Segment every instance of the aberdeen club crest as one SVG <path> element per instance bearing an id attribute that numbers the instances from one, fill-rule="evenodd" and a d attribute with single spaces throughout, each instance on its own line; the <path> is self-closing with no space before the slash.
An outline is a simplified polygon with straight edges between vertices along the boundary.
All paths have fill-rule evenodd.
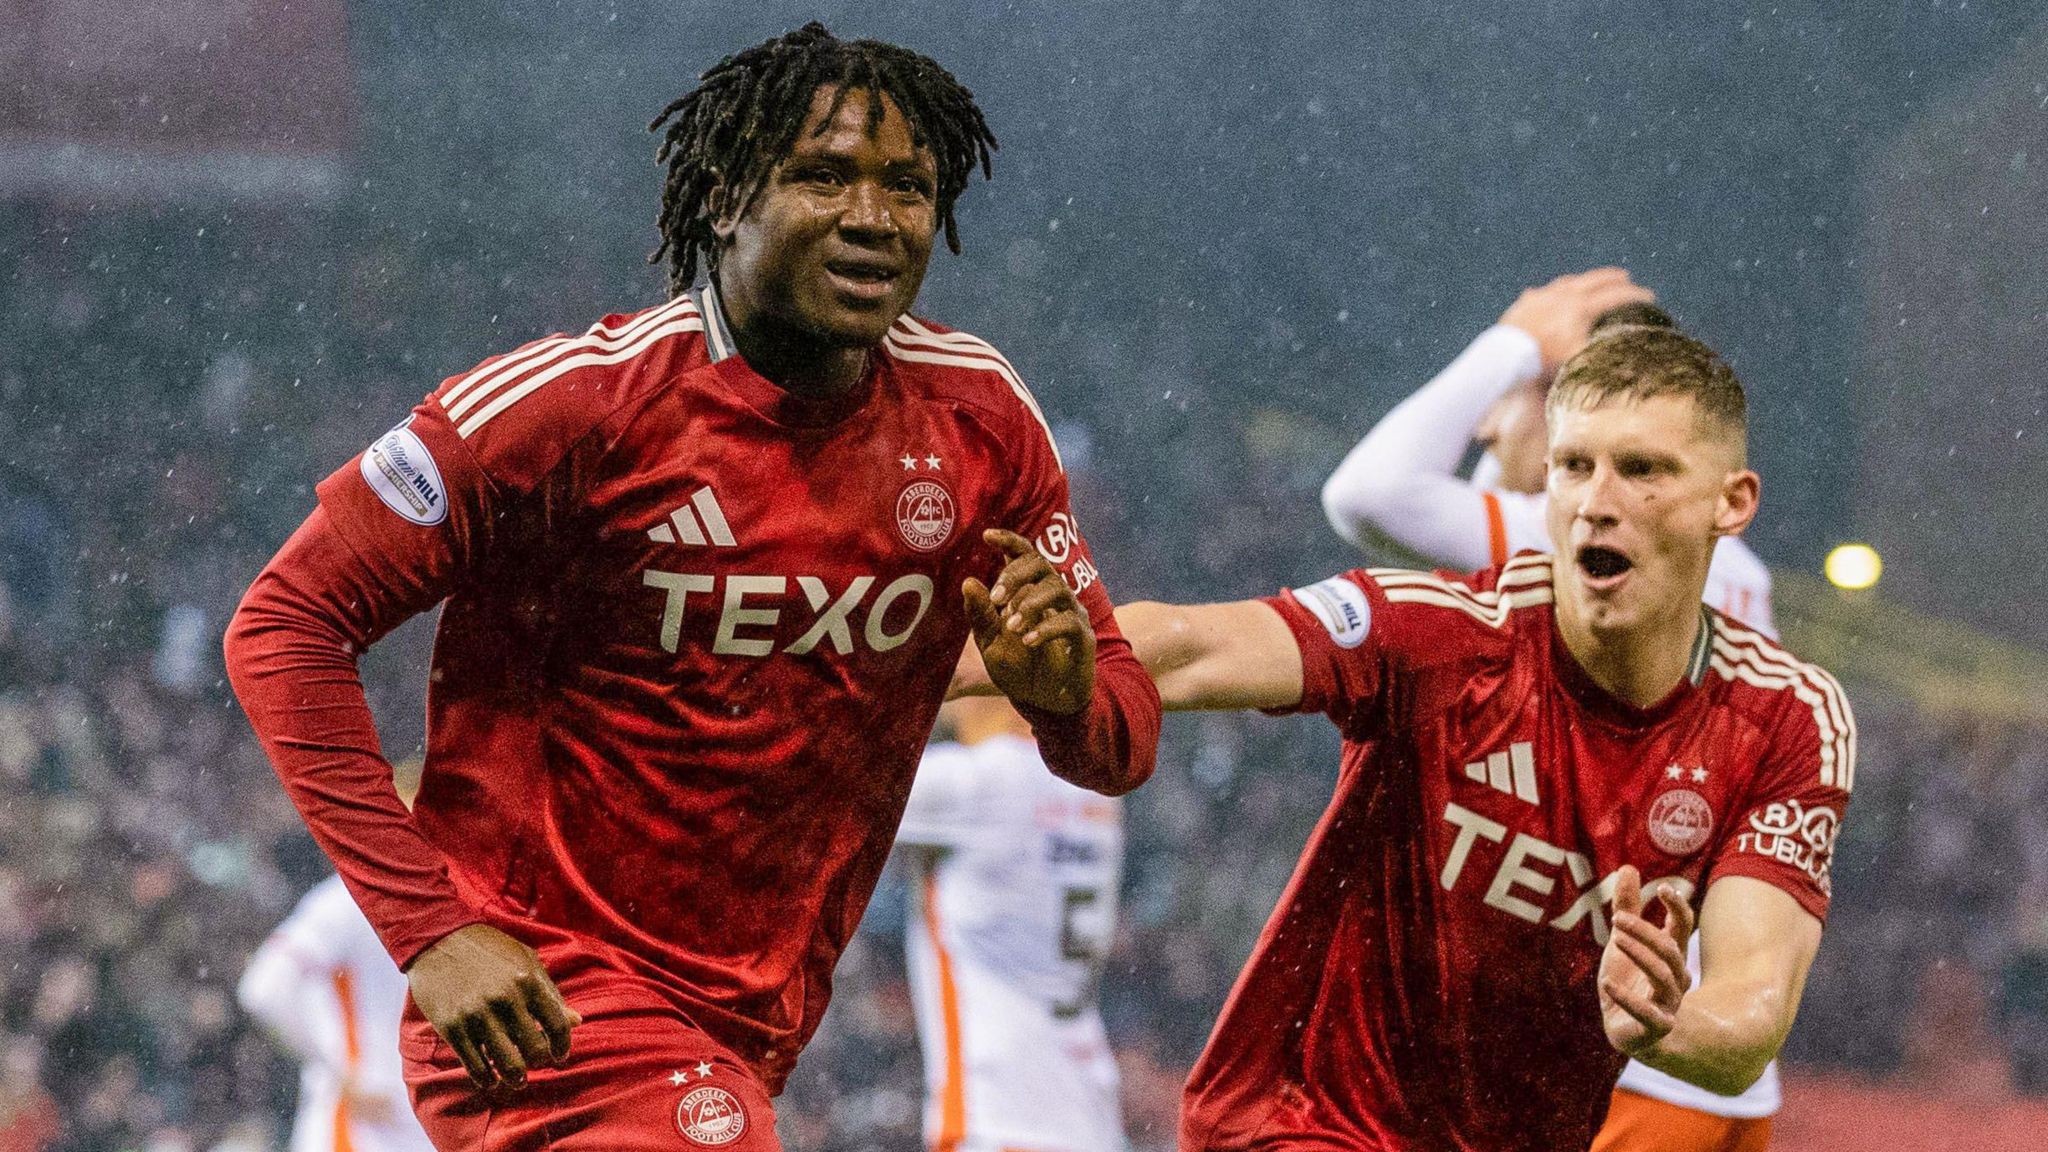
<path id="1" fill-rule="evenodd" d="M 701 1085 L 688 1093 L 678 1105 L 676 1123 L 683 1135 L 696 1144 L 709 1147 L 723 1146 L 736 1140 L 745 1132 L 748 1122 L 744 1107 L 738 1099 L 724 1089 L 713 1085 Z"/>
<path id="2" fill-rule="evenodd" d="M 1708 842 L 1713 826 L 1713 812 L 1708 802 L 1699 792 L 1679 787 L 1657 795 L 1650 808 L 1647 821 L 1649 836 L 1659 850 L 1674 857 L 1683 857 L 1696 852 Z"/>
<path id="3" fill-rule="evenodd" d="M 952 535 L 957 519 L 956 504 L 950 492 L 941 482 L 930 478 L 919 478 L 905 485 L 896 503 L 897 524 L 902 537 L 907 544 L 918 551 L 929 552 L 941 547 Z"/>

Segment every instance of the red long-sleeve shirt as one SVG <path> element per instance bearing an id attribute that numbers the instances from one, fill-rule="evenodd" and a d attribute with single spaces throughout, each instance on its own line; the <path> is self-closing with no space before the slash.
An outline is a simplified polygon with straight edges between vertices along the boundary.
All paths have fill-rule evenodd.
<path id="1" fill-rule="evenodd" d="M 539 341 L 447 381 L 403 423 L 319 486 L 319 507 L 251 586 L 226 638 L 230 678 L 285 786 L 395 959 L 403 964 L 456 927 L 487 921 L 540 948 L 555 975 L 600 972 L 577 1008 L 657 994 L 740 1055 L 775 1091 L 823 1013 L 835 960 L 857 924 L 890 845 L 919 756 L 968 628 L 958 588 L 968 575 L 991 581 L 1003 560 L 979 539 L 990 526 L 1032 536 L 1088 609 L 1099 643 L 1093 700 L 1075 716 L 1029 713 L 1053 771 L 1103 793 L 1125 792 L 1150 775 L 1159 730 L 1158 695 L 1116 628 L 1110 602 L 1068 511 L 1066 481 L 1042 415 L 1008 363 L 986 342 L 905 317 L 894 327 L 852 395 L 825 405 L 787 395 L 734 356 L 714 312 L 693 294 L 642 314 L 609 317 L 584 335 Z M 395 795 L 354 665 L 356 654 L 408 617 L 444 601 L 432 666 L 426 775 L 410 816 Z"/>

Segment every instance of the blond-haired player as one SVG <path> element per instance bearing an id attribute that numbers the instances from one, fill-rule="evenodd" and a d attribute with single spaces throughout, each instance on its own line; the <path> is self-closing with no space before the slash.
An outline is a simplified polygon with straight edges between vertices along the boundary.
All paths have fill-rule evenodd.
<path id="1" fill-rule="evenodd" d="M 1358 444 L 1324 485 L 1323 506 L 1334 529 L 1355 543 L 1383 542 L 1437 564 L 1462 570 L 1503 563 L 1519 550 L 1547 551 L 1544 399 L 1555 370 L 1599 333 L 1630 324 L 1671 325 L 1670 318 L 1653 305 L 1653 295 L 1617 267 L 1564 276 L 1523 292 L 1509 309 L 1431 381 L 1387 414 Z M 1594 1152 L 1754 1152 L 1768 1146 L 1771 1119 L 1781 1104 L 1775 1063 L 1750 1089 L 1736 1096 L 1719 1096 L 1633 1061 L 1625 1069 Z M 1706 603 L 1774 638 L 1769 569 L 1738 537 L 1717 539 L 1704 594 Z M 1486 450 L 1471 480 L 1454 471 L 1471 443 Z M 1690 961 L 1696 978 L 1699 961 L 1696 943 Z"/>
<path id="2" fill-rule="evenodd" d="M 1118 1074 L 1097 1004 L 1097 990 L 1114 929 L 1123 855 L 1122 802 L 1065 783 L 1047 769 L 1024 719 L 1002 697 L 957 700 L 942 715 L 955 740 L 930 746 L 919 767 L 896 844 L 911 866 L 912 910 L 908 960 L 925 1069 L 927 1144 L 936 1152 L 1124 1152 Z"/>
<path id="3" fill-rule="evenodd" d="M 1181 1148 L 1275 1152 L 1549 1152 L 1592 1144 L 1627 1056 L 1723 1095 L 1747 1090 L 1775 1057 L 1793 1022 L 1830 900 L 1829 861 L 1855 772 L 1855 722 L 1833 677 L 1701 601 L 1715 540 L 1741 532 L 1757 510 L 1760 480 L 1746 465 L 1746 404 L 1740 382 L 1712 350 L 1672 329 L 1635 325 L 1591 343 L 1562 368 L 1548 398 L 1548 532 L 1556 555 L 1529 552 L 1471 575 L 1363 568 L 1269 598 L 1210 605 L 1131 604 L 1117 615 L 1168 708 L 1323 712 L 1344 736 L 1337 791 L 1195 1068 L 1182 1103 Z M 987 691 L 972 660 L 962 660 L 952 691 Z M 1689 975 L 1684 952 L 1697 922 L 1702 974 Z"/>
<path id="4" fill-rule="evenodd" d="M 1438 565 L 1464 570 L 1503 563 L 1518 550 L 1549 550 L 1544 517 L 1545 394 L 1558 367 L 1583 347 L 1596 331 L 1637 323 L 1671 327 L 1671 318 L 1653 305 L 1654 295 L 1618 267 L 1563 276 L 1522 293 L 1511 307 L 1432 380 L 1389 412 L 1353 449 L 1326 482 L 1321 496 L 1325 513 L 1338 534 L 1360 545 L 1383 544 Z M 1718 539 L 1703 596 L 1708 604 L 1773 636 L 1769 568 L 1736 536 Z M 1486 449 L 1470 480 L 1456 474 L 1458 465 L 1474 442 Z"/>

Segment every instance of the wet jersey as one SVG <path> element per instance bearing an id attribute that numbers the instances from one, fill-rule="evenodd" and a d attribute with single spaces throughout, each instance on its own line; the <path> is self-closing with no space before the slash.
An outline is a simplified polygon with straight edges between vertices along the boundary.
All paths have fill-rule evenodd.
<path id="1" fill-rule="evenodd" d="M 1827 911 L 1829 856 L 1854 776 L 1855 727 L 1836 681 L 1760 634 L 1706 608 L 1689 676 L 1654 707 L 1629 708 L 1598 689 L 1566 650 L 1553 622 L 1550 557 L 1530 553 L 1471 577 L 1382 569 L 1353 572 L 1271 600 L 1300 643 L 1305 683 L 1300 710 L 1326 713 L 1346 740 L 1338 788 L 1190 1080 L 1184 1107 L 1183 1148 L 1512 1149 L 1586 1148 L 1602 1117 L 1623 1058 L 1604 1038 L 1595 985 L 1615 873 L 1632 863 L 1651 885 L 1668 878 L 1698 904 L 1713 880 L 1744 875 L 1781 887 L 1817 918 Z"/>
<path id="2" fill-rule="evenodd" d="M 1115 929 L 1123 853 L 1121 802 L 1074 787 L 1048 773 L 1031 740 L 999 735 L 970 746 L 937 744 L 924 755 L 898 837 L 898 845 L 913 848 L 913 905 L 907 954 L 928 1088 L 925 1127 L 928 1146 L 965 1152 L 1124 1152 L 1118 1076 L 1096 995 Z"/>
<path id="3" fill-rule="evenodd" d="M 1485 456 L 1471 481 L 1454 472 L 1487 412 L 1508 390 L 1537 378 L 1543 369 L 1541 349 L 1534 337 L 1514 325 L 1496 324 L 1476 338 L 1449 366 L 1377 424 L 1331 475 L 1322 494 L 1327 515 L 1339 533 L 1357 542 L 1386 541 L 1446 568 L 1497 567 L 1522 550 L 1550 551 L 1546 494 L 1513 492 L 1480 482 L 1479 474 L 1490 471 Z M 1704 603 L 1776 639 L 1770 569 L 1740 538 L 1728 537 L 1716 542 L 1703 592 Z M 1622 1072 L 1620 1086 L 1679 1105 L 1726 1117 L 1759 1117 L 1774 1114 L 1780 1103 L 1779 1076 L 1774 1062 L 1751 1088 L 1734 1098 L 1716 1095 L 1633 1061 Z M 1691 967 L 1698 976 L 1697 941 Z"/>
<path id="4" fill-rule="evenodd" d="M 401 424 L 319 486 L 320 509 L 253 587 L 229 640 L 235 685 L 287 786 L 393 954 L 403 963 L 453 928 L 483 919 L 538 947 L 558 979 L 603 972 L 586 997 L 672 1005 L 777 1089 L 826 1007 L 832 968 L 871 895 L 968 625 L 959 587 L 968 575 L 991 581 L 1004 560 L 980 536 L 1002 526 L 1034 539 L 1087 608 L 1100 646 L 1093 700 L 1073 717 L 1027 711 L 1053 770 L 1092 789 L 1124 791 L 1149 774 L 1158 725 L 1157 695 L 1115 628 L 1111 605 L 1068 508 L 1066 478 L 1043 416 L 1007 361 L 983 340 L 904 316 L 873 351 L 858 385 L 830 401 L 784 392 L 736 355 L 713 296 L 700 291 L 639 314 L 610 316 L 581 336 L 544 339 L 445 382 Z M 329 649 L 354 649 L 444 598 L 429 689 L 427 766 L 413 815 L 396 806 L 352 677 Z"/>

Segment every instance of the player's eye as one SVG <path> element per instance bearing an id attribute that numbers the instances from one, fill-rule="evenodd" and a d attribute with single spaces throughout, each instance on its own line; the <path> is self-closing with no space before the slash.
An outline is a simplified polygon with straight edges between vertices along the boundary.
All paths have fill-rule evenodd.
<path id="1" fill-rule="evenodd" d="M 916 176 L 905 176 L 897 179 L 894 185 L 894 190 L 901 194 L 912 195 L 928 198 L 934 193 L 929 181 L 922 177 Z"/>
<path id="2" fill-rule="evenodd" d="M 793 178 L 799 182 L 835 187 L 843 183 L 839 173 L 829 167 L 821 165 L 803 165 L 793 171 Z"/>

